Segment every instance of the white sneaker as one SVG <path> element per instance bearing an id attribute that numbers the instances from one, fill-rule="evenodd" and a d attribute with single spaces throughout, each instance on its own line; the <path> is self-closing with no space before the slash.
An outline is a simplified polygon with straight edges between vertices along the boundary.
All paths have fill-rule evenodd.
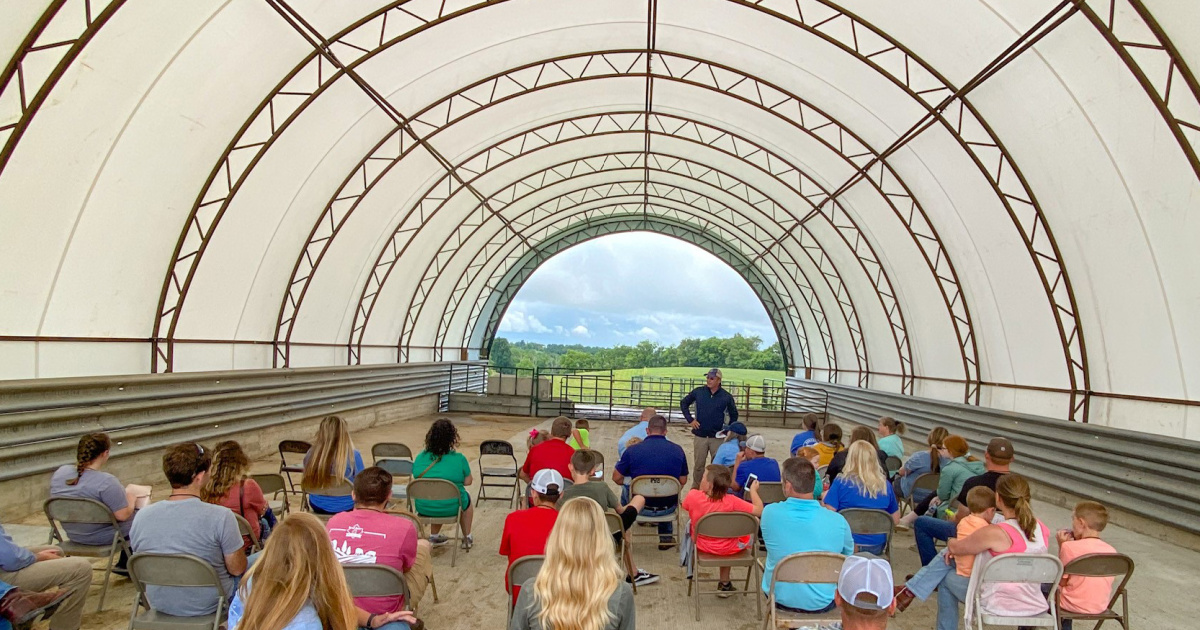
<path id="1" fill-rule="evenodd" d="M 473 544 L 473 534 L 466 534 L 461 540 L 461 545 L 463 549 L 468 551 L 472 548 Z"/>
<path id="2" fill-rule="evenodd" d="M 633 581 L 636 586 L 643 586 L 655 583 L 659 581 L 660 577 L 659 575 L 650 573 L 639 569 L 639 570 Z"/>
<path id="3" fill-rule="evenodd" d="M 429 542 L 434 546 L 441 546 L 446 544 L 449 540 L 447 536 L 439 533 L 440 534 L 433 534 L 429 536 Z"/>

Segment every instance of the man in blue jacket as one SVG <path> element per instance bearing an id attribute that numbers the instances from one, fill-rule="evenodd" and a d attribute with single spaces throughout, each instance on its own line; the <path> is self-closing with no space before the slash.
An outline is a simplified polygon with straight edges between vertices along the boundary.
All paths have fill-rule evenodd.
<path id="1" fill-rule="evenodd" d="M 723 440 L 715 436 L 725 425 L 727 412 L 729 423 L 737 422 L 738 414 L 733 396 L 721 387 L 722 373 L 720 369 L 713 368 L 705 374 L 706 384 L 693 390 L 682 399 L 680 405 L 683 416 L 690 424 L 694 438 L 693 465 L 693 488 L 697 488 L 710 458 L 715 455 Z M 696 410 L 695 417 L 691 413 L 690 408 L 694 403 Z"/>

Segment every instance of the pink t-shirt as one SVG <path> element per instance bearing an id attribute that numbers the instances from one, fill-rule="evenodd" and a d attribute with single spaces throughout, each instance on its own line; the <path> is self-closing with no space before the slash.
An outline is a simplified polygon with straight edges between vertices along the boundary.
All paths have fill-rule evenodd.
<path id="1" fill-rule="evenodd" d="M 1114 577 L 1086 577 L 1065 575 L 1063 584 L 1058 592 L 1060 606 L 1065 610 L 1078 613 L 1091 614 L 1098 614 L 1107 610 L 1111 599 Z M 1085 538 L 1085 539 L 1065 541 L 1060 547 L 1059 557 L 1064 566 L 1078 557 L 1089 554 L 1113 554 L 1117 551 L 1106 542 L 1098 538 Z"/>
<path id="2" fill-rule="evenodd" d="M 685 497 L 682 506 L 689 514 L 693 536 L 695 525 L 702 516 L 715 512 L 739 512 L 752 513 L 754 505 L 727 492 L 720 501 L 712 501 L 705 492 L 692 488 Z M 714 538 L 706 536 L 701 536 L 696 539 L 698 551 L 719 555 L 733 555 L 745 549 L 750 540 L 749 536 L 738 538 Z"/>
<path id="3" fill-rule="evenodd" d="M 412 522 L 405 518 L 367 509 L 357 509 L 333 515 L 325 526 L 339 562 L 346 564 L 383 564 L 404 572 L 410 569 L 415 561 L 417 550 L 417 532 Z M 401 610 L 403 604 L 402 597 L 387 597 L 355 598 L 356 605 L 369 613 L 379 614 Z"/>

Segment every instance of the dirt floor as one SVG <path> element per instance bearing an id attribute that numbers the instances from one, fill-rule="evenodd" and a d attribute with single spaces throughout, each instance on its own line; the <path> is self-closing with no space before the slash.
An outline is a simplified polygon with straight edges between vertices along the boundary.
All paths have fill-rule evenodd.
<path id="1" fill-rule="evenodd" d="M 459 552 L 456 567 L 450 568 L 450 548 L 435 549 L 434 564 L 439 600 L 436 604 L 430 590 L 419 604 L 419 615 L 432 630 L 505 627 L 504 559 L 497 553 L 502 525 L 510 506 L 502 501 L 488 501 L 477 507 L 474 532 L 475 548 L 468 553 Z M 1200 614 L 1200 602 L 1195 598 L 1178 598 L 1196 580 L 1200 554 L 1111 526 L 1104 536 L 1119 550 L 1134 556 L 1140 568 L 1131 585 L 1130 607 L 1134 626 L 1146 628 L 1192 628 Z M 695 621 L 694 600 L 687 597 L 687 585 L 676 551 L 659 551 L 654 543 L 635 546 L 634 557 L 638 566 L 662 576 L 660 583 L 640 588 L 637 597 L 638 627 L 711 628 L 750 630 L 761 627 L 752 596 L 736 596 L 724 601 L 708 595 L 701 602 L 701 621 Z M 476 464 L 479 443 L 485 439 L 507 439 L 515 445 L 518 461 L 523 461 L 527 433 L 531 427 L 548 427 L 548 422 L 530 418 L 451 414 L 462 435 L 461 450 Z M 94 612 L 98 601 L 100 576 L 97 572 L 83 628 L 125 628 L 134 591 L 128 580 L 115 577 L 103 612 Z M 430 417 L 355 433 L 354 440 L 368 461 L 371 445 L 383 441 L 401 441 L 418 452 Z M 591 433 L 592 446 L 604 452 L 610 468 L 616 460 L 616 441 L 631 423 L 594 421 Z M 927 629 L 935 626 L 936 600 L 916 604 L 895 618 L 890 627 L 901 630 Z M 893 544 L 894 574 L 900 579 L 919 568 L 912 533 L 899 532 Z M 25 525 L 5 526 L 24 544 L 44 542 L 45 528 L 43 520 L 31 519 Z M 1035 503 L 1035 512 L 1052 529 L 1068 526 L 1069 511 L 1046 504 Z M 794 430 L 763 429 L 769 445 L 768 456 L 782 458 Z M 692 440 L 681 426 L 672 425 L 668 438 L 683 445 L 690 458 Z M 279 464 L 274 457 L 255 462 L 255 472 L 276 472 Z M 155 497 L 165 496 L 166 486 L 155 489 Z M 470 490 L 474 498 L 477 486 Z"/>

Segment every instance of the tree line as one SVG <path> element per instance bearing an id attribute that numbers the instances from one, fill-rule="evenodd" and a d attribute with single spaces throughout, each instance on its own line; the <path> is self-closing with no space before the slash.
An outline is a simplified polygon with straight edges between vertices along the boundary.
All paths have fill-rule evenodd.
<path id="1" fill-rule="evenodd" d="M 660 367 L 711 367 L 783 370 L 784 366 L 778 342 L 760 350 L 763 341 L 760 337 L 737 334 L 730 338 L 684 339 L 674 346 L 662 345 L 645 339 L 633 346 L 621 345 L 609 348 L 578 345 L 546 344 L 524 341 L 511 342 L 505 338 L 495 338 L 490 352 L 489 361 L 493 367 L 516 367 L 520 368 L 553 367 L 576 369 L 614 369 Z"/>

